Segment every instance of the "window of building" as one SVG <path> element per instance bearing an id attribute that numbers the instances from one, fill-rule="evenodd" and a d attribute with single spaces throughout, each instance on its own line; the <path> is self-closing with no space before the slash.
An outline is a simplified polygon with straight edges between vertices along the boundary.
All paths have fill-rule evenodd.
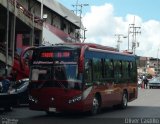
<path id="1" fill-rule="evenodd" d="M 30 35 L 28 34 L 23 34 L 22 38 L 23 46 L 29 46 L 30 42 Z"/>

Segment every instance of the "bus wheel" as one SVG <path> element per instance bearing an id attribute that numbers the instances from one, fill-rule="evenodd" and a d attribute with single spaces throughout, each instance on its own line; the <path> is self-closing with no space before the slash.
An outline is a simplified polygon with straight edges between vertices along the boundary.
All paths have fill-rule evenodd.
<path id="1" fill-rule="evenodd" d="M 128 104 L 128 97 L 127 99 L 128 96 L 126 92 L 124 92 L 122 97 L 122 101 L 120 107 L 122 109 L 123 109 L 127 108 Z"/>
<path id="2" fill-rule="evenodd" d="M 91 114 L 93 115 L 97 114 L 100 110 L 100 100 L 98 96 L 99 95 L 95 95 L 93 99 L 92 106 Z"/>

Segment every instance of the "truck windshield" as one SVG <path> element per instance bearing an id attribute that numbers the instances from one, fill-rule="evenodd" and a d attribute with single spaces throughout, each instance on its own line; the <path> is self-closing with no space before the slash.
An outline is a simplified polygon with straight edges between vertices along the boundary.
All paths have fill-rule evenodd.
<path id="1" fill-rule="evenodd" d="M 81 79 L 79 79 L 78 73 L 78 69 L 77 64 L 67 64 L 69 65 L 59 64 L 61 65 L 49 66 L 35 66 L 31 68 L 31 75 L 30 79 L 33 83 L 37 84 L 36 88 L 51 87 L 61 87 L 66 88 L 81 89 Z M 40 83 L 35 83 L 38 82 Z"/>

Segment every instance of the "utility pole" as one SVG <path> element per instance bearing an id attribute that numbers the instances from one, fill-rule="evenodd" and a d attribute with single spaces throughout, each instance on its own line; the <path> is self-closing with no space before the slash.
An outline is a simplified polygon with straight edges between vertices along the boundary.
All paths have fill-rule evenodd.
<path id="1" fill-rule="evenodd" d="M 137 31 L 141 29 L 141 27 L 137 27 L 134 26 L 130 28 L 133 28 L 133 31 L 129 33 L 133 33 L 132 37 L 133 35 L 132 42 L 132 50 L 134 54 L 135 54 L 137 46 L 138 46 L 137 43 L 137 39 L 136 38 L 137 34 L 141 34 L 141 31 Z"/>
<path id="2" fill-rule="evenodd" d="M 41 19 L 43 19 L 43 6 L 44 0 L 41 0 Z"/>
<path id="3" fill-rule="evenodd" d="M 120 51 L 120 43 L 123 42 L 119 39 L 124 38 L 128 38 L 122 34 L 116 34 L 114 35 L 118 37 L 117 42 L 117 50 Z"/>
<path id="4" fill-rule="evenodd" d="M 17 16 L 16 10 L 17 0 L 15 0 L 14 3 L 14 13 L 13 26 L 13 36 L 12 43 L 13 41 L 12 48 L 12 62 L 14 62 L 14 58 L 15 50 L 15 37 L 16 23 L 16 14 Z"/>
<path id="5" fill-rule="evenodd" d="M 75 9 L 76 13 L 77 16 L 79 16 L 79 25 L 80 29 L 79 30 L 80 34 L 80 38 L 82 38 L 82 32 L 81 34 L 82 25 L 82 21 L 81 23 L 82 17 L 82 11 L 84 6 L 89 6 L 89 4 L 79 4 L 78 1 L 79 0 L 77 0 L 75 5 L 71 5 L 77 9 Z M 84 29 L 84 35 L 86 30 L 87 29 Z M 83 41 L 84 43 L 85 38 L 84 36 Z M 80 12 L 79 15 L 78 14 L 78 10 Z M 79 8 L 78 9 L 78 7 L 79 7 Z"/>
<path id="6" fill-rule="evenodd" d="M 139 41 L 138 43 L 137 41 L 136 37 L 137 39 L 137 34 L 141 34 L 141 31 L 138 31 L 142 28 L 140 27 L 136 27 L 134 23 L 133 24 L 129 24 L 128 33 L 128 52 L 129 50 L 129 41 L 130 43 L 129 38 L 131 33 L 132 35 L 132 51 L 134 55 L 136 51 L 136 49 L 139 45 Z M 132 29 L 132 31 L 129 30 Z"/>
<path id="7" fill-rule="evenodd" d="M 7 20 L 6 31 L 7 29 L 6 34 L 6 43 L 5 41 L 6 47 L 6 60 L 5 58 L 6 65 L 5 72 L 5 76 L 8 76 L 8 43 L 9 29 L 9 1 L 7 0 Z"/>
<path id="8" fill-rule="evenodd" d="M 33 12 L 32 17 L 32 39 L 30 45 L 33 46 L 34 42 L 34 36 L 35 38 L 34 33 L 34 23 L 35 19 L 34 21 L 35 16 Z"/>
<path id="9" fill-rule="evenodd" d="M 160 50 L 158 47 L 157 54 L 157 74 L 159 74 L 159 56 L 158 58 L 159 54 L 159 50 Z"/>
<path id="10" fill-rule="evenodd" d="M 129 48 L 130 44 L 130 40 L 129 42 L 130 38 L 129 39 L 130 35 L 129 37 L 130 33 L 130 25 L 129 23 L 128 30 L 128 52 L 130 49 L 129 50 L 130 46 Z"/>
<path id="11" fill-rule="evenodd" d="M 77 11 L 78 0 L 76 0 L 75 9 L 76 7 L 75 12 L 76 10 L 76 16 L 78 13 L 77 14 L 78 9 Z"/>

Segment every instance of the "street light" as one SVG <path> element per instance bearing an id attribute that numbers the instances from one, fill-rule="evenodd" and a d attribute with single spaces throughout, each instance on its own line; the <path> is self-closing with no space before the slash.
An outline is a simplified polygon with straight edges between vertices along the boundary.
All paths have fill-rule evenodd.
<path id="1" fill-rule="evenodd" d="M 118 37 L 117 44 L 117 50 L 120 51 L 120 43 L 123 42 L 119 39 L 123 38 L 127 38 L 127 36 L 125 36 L 122 34 L 116 34 L 114 35 Z"/>

